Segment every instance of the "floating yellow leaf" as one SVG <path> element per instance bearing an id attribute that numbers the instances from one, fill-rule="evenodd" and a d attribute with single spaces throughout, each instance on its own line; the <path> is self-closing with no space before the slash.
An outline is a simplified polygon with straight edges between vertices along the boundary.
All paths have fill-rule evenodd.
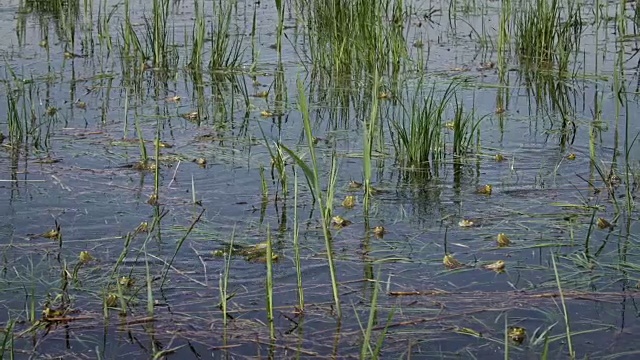
<path id="1" fill-rule="evenodd" d="M 576 155 L 575 153 L 571 153 L 566 156 L 567 160 L 571 160 L 572 161 L 576 159 Z"/>
<path id="2" fill-rule="evenodd" d="M 456 327 L 455 332 L 461 334 L 469 335 L 475 337 L 482 337 L 482 333 L 472 329 L 463 327 L 461 328 Z"/>
<path id="3" fill-rule="evenodd" d="M 263 117 L 273 117 L 275 115 L 274 112 L 268 110 L 264 110 L 260 112 L 260 115 Z"/>
<path id="4" fill-rule="evenodd" d="M 494 158 L 496 162 L 501 162 L 505 160 L 505 157 L 501 154 L 499 153 L 495 155 Z"/>

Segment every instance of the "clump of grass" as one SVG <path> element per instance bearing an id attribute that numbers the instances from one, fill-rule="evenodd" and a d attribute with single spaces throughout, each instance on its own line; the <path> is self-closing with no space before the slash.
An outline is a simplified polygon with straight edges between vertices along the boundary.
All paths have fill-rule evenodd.
<path id="1" fill-rule="evenodd" d="M 428 173 L 433 175 L 437 174 L 438 168 L 445 155 L 445 143 L 442 133 L 442 128 L 445 121 L 446 110 L 455 93 L 455 84 L 451 83 L 440 97 L 438 96 L 435 85 L 431 87 L 423 100 L 421 91 L 416 91 L 409 110 L 405 110 L 403 120 L 393 122 L 392 124 L 396 131 L 397 136 L 394 142 L 398 159 L 403 166 Z"/>
<path id="2" fill-rule="evenodd" d="M 304 19 L 311 30 L 308 35 L 310 54 L 314 67 L 332 79 L 352 79 L 364 73 L 373 74 L 376 70 L 381 74 L 387 74 L 387 69 L 400 70 L 399 64 L 407 55 L 406 43 L 403 32 L 404 24 L 403 1 L 394 2 L 394 6 L 390 6 L 391 2 L 362 0 L 330 0 L 302 1 L 298 7 L 303 10 Z"/>
<path id="3" fill-rule="evenodd" d="M 165 69 L 168 67 L 169 33 L 169 10 L 170 0 L 153 0 L 153 17 L 150 22 L 145 18 L 147 29 L 147 45 L 151 48 L 153 56 L 153 63 L 155 67 Z"/>
<path id="4" fill-rule="evenodd" d="M 204 5 L 204 1 L 196 0 L 194 3 L 195 20 L 193 25 L 192 34 L 192 41 L 191 58 L 187 67 L 193 71 L 199 71 L 202 69 L 205 38 L 205 34 Z"/>
<path id="5" fill-rule="evenodd" d="M 537 0 L 526 6 L 517 19 L 515 33 L 517 51 L 522 63 L 528 64 L 540 69 L 552 69 L 555 65 L 560 73 L 566 73 L 569 69 L 570 56 L 575 53 L 579 46 L 582 29 L 582 23 L 579 5 L 573 1 L 569 1 L 566 6 L 558 0 Z"/>
<path id="6" fill-rule="evenodd" d="M 453 152 L 455 157 L 461 157 L 468 153 L 469 153 L 474 137 L 474 135 L 478 134 L 478 127 L 482 119 L 474 122 L 473 112 L 464 113 L 463 105 L 456 99 L 455 112 L 453 123 Z"/>
<path id="7" fill-rule="evenodd" d="M 217 21 L 212 22 L 211 29 L 212 36 L 211 39 L 211 58 L 209 64 L 210 71 L 218 71 L 225 68 L 233 68 L 239 66 L 243 53 L 241 37 L 231 37 L 230 32 L 232 21 L 233 2 L 219 0 L 216 7 L 214 7 L 214 11 L 217 15 Z"/>

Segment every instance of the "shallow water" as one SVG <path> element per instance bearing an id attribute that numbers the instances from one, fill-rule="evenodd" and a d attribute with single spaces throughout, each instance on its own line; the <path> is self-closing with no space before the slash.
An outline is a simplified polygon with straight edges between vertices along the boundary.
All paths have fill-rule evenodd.
<path id="1" fill-rule="evenodd" d="M 630 142 L 639 134 L 633 117 L 639 109 L 633 88 L 637 81 L 631 43 L 624 43 L 625 73 L 619 74 L 612 22 L 596 27 L 589 6 L 583 7 L 584 35 L 572 64 L 578 75 L 565 80 L 567 95 L 569 113 L 561 114 L 549 93 L 537 100 L 528 90 L 516 54 L 508 56 L 508 84 L 501 84 L 497 69 L 477 70 L 480 62 L 497 61 L 496 49 L 479 40 L 478 33 L 496 41 L 499 3 L 489 2 L 452 14 L 446 4 L 432 4 L 441 11 L 432 24 L 423 20 L 424 4 L 416 7 L 405 23 L 409 64 L 401 75 L 395 100 L 379 100 L 385 130 L 383 155 L 374 160 L 372 184 L 385 192 L 374 196 L 368 216 L 363 212 L 361 192 L 349 191 L 349 180 L 362 181 L 363 110 L 370 102 L 365 79 L 352 82 L 350 89 L 327 86 L 307 71 L 313 67 L 300 15 L 287 7 L 281 66 L 275 49 L 277 13 L 272 2 L 237 2 L 232 15 L 231 39 L 243 38 L 242 66 L 221 76 L 205 72 L 200 81 L 186 69 L 195 14 L 193 2 L 172 2 L 170 29 L 179 60 L 169 75 L 153 69 L 135 74 L 132 63 L 123 60 L 121 26 L 126 18 L 122 2 L 77 3 L 77 15 L 64 5 L 61 12 L 19 1 L 0 1 L 0 31 L 0 52 L 3 56 L 0 114 L 8 118 L 11 92 L 19 93 L 20 115 L 37 122 L 30 146 L 7 139 L 0 149 L 0 233 L 3 253 L 0 283 L 1 323 L 13 326 L 13 352 L 20 357 L 151 357 L 167 350 L 167 357 L 359 357 L 371 305 L 374 279 L 381 281 L 373 342 L 383 336 L 382 358 L 498 358 L 508 349 L 512 359 L 541 358 L 547 328 L 551 359 L 568 356 L 565 320 L 552 259 L 556 255 L 558 279 L 564 292 L 573 346 L 578 358 L 634 358 L 634 338 L 638 333 L 635 301 L 638 279 L 638 213 L 625 211 L 626 169 L 633 189 L 638 166 L 637 145 L 630 147 L 628 169 L 625 163 L 625 131 Z M 429 179 L 401 166 L 394 154 L 392 120 L 400 118 L 416 93 L 434 86 L 443 91 L 454 79 L 464 79 L 455 96 L 480 119 L 479 146 L 460 163 L 449 156 Z M 319 214 L 299 168 L 298 216 L 306 315 L 296 317 L 297 291 L 293 241 L 294 208 L 292 163 L 287 167 L 289 195 L 285 200 L 266 145 L 279 140 L 308 159 L 296 84 L 299 79 L 310 97 L 314 136 L 324 139 L 316 146 L 325 184 L 333 151 L 340 160 L 334 214 L 348 218 L 354 224 L 332 232 L 343 314 L 340 322 L 336 320 Z M 226 260 L 213 254 L 231 244 L 250 246 L 265 241 L 270 230 L 278 260 L 273 270 L 276 338 L 271 341 L 265 308 L 265 265 L 236 255 L 230 259 L 228 304 L 231 317 L 224 325 L 219 287 Z M 154 173 L 125 167 L 141 158 L 136 121 L 152 158 L 154 135 L 173 147 L 160 149 L 164 159 L 159 172 L 159 207 L 147 203 L 154 190 Z M 117 293 L 117 278 L 132 277 L 133 284 L 120 290 L 127 301 L 126 317 L 102 306 L 107 293 Z M 589 156 L 591 142 L 595 163 L 607 171 L 612 165 L 623 181 L 611 199 Z M 131 21 L 142 40 L 151 4 L 131 1 Z M 62 320 L 31 328 L 43 310 L 63 302 L 70 308 Z M 260 111 L 278 108 L 273 86 L 279 73 L 284 76 L 283 117 L 262 117 Z M 505 341 L 505 326 L 524 326 L 528 335 L 523 345 Z M 135 234 L 125 255 L 126 238 L 144 221 L 150 225 L 162 214 L 155 232 Z M 569 141 L 560 137 L 561 116 L 569 116 L 576 126 Z M 469 268 L 447 270 L 441 262 L 446 250 Z M 628 98 L 623 107 L 616 107 L 615 83 L 624 80 Z M 358 205 L 350 211 L 338 205 L 348 194 L 357 194 Z M 501 231 L 509 235 L 514 245 L 498 249 L 494 239 Z M 481 267 L 499 259 L 508 263 L 502 274 Z M 61 242 L 39 236 L 57 225 L 61 228 Z M 505 112 L 497 112 L 499 91 L 508 93 Z M 475 194 L 476 185 L 493 184 L 492 195 Z M 79 266 L 79 252 L 88 251 L 96 260 Z M 615 224 L 612 231 L 595 226 L 599 216 Z M 388 233 L 377 239 L 369 228 L 382 224 Z M 209 3 L 205 4 L 207 27 L 216 21 Z M 245 87 L 248 95 L 271 90 L 268 99 L 241 95 Z M 351 103 L 340 103 L 338 90 L 349 91 Z M 595 99 L 601 102 L 601 119 L 594 123 Z M 148 288 L 152 289 L 154 315 L 148 315 Z M 457 223 L 465 217 L 478 225 L 462 229 Z M 181 116 L 198 110 L 200 124 Z M 443 127 L 449 155 L 453 133 Z M 262 192 L 261 167 L 269 192 L 264 200 Z M 250 37 L 255 5 L 257 36 Z M 617 8 L 601 6 L 603 14 L 615 14 Z M 102 27 L 105 11 L 111 15 L 108 28 Z M 9 133 L 7 121 L 0 123 L 0 132 Z M 501 163 L 493 159 L 498 152 L 507 158 Z M 391 77 L 383 77 L 383 84 L 392 87 Z M 205 168 L 192 160 L 206 158 Z M 65 50 L 82 57 L 65 58 Z M 588 181 L 602 190 L 595 194 Z M 191 232 L 187 230 L 204 210 Z M 424 47 L 410 46 L 420 39 Z M 252 52 L 258 55 L 252 68 Z"/>

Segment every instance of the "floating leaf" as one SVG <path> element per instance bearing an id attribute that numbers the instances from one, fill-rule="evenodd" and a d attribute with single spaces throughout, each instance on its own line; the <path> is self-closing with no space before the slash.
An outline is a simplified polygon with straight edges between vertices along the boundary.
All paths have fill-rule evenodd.
<path id="1" fill-rule="evenodd" d="M 454 331 L 459 334 L 463 334 L 468 335 L 479 338 L 482 337 L 482 333 L 479 332 L 475 330 L 468 328 L 464 328 L 466 327 L 459 328 L 457 327 Z"/>

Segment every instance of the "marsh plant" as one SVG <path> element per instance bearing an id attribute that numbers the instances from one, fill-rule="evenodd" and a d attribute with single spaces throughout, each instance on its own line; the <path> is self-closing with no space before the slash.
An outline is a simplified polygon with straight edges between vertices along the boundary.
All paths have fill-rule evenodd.
<path id="1" fill-rule="evenodd" d="M 516 48 L 522 64 L 545 70 L 557 69 L 558 73 L 565 75 L 569 70 L 570 61 L 575 54 L 580 44 L 580 36 L 582 32 L 582 24 L 580 3 L 570 0 L 566 5 L 558 0 L 537 0 L 524 5 L 524 9 L 517 17 L 515 30 Z"/>
<path id="2" fill-rule="evenodd" d="M 406 42 L 403 34 L 405 18 L 403 1 L 336 0 L 299 0 L 299 7 L 303 12 L 304 19 L 308 27 L 313 30 L 309 32 L 310 54 L 314 68 L 330 79 L 357 79 L 364 73 L 372 74 L 377 71 L 380 75 L 386 75 L 392 70 L 397 72 L 403 59 L 407 56 Z"/>
<path id="3" fill-rule="evenodd" d="M 334 150 L 331 159 L 331 163 L 328 178 L 326 182 L 326 190 L 323 190 L 322 177 L 322 171 L 316 151 L 315 139 L 312 134 L 312 125 L 311 116 L 308 103 L 302 82 L 298 79 L 298 105 L 302 116 L 305 136 L 309 153 L 310 160 L 306 163 L 300 155 L 283 145 L 279 145 L 295 162 L 302 170 L 305 176 L 309 188 L 317 205 L 321 215 L 320 221 L 325 244 L 326 256 L 330 274 L 334 309 L 339 320 L 342 316 L 338 282 L 335 259 L 334 259 L 332 235 L 330 228 L 333 210 L 333 203 L 335 195 L 338 170 L 337 156 Z"/>
<path id="4" fill-rule="evenodd" d="M 451 82 L 444 92 L 439 93 L 435 84 L 427 92 L 416 91 L 408 107 L 402 109 L 401 120 L 391 121 L 396 133 L 395 144 L 397 160 L 405 167 L 428 174 L 437 175 L 439 167 L 445 156 L 445 140 L 443 134 L 443 127 L 447 120 L 449 106 L 454 98 L 456 85 Z M 459 120 L 463 120 L 461 113 Z M 460 121 L 458 126 L 463 127 Z M 421 83 L 418 88 L 422 87 Z"/>
<path id="5" fill-rule="evenodd" d="M 212 35 L 210 40 L 211 46 L 211 56 L 209 64 L 209 69 L 213 71 L 219 71 L 230 68 L 234 68 L 240 65 L 243 54 L 242 37 L 231 34 L 232 24 L 232 15 L 234 7 L 234 2 L 219 0 L 214 7 L 214 12 L 216 15 L 216 21 L 212 22 L 210 31 Z"/>

